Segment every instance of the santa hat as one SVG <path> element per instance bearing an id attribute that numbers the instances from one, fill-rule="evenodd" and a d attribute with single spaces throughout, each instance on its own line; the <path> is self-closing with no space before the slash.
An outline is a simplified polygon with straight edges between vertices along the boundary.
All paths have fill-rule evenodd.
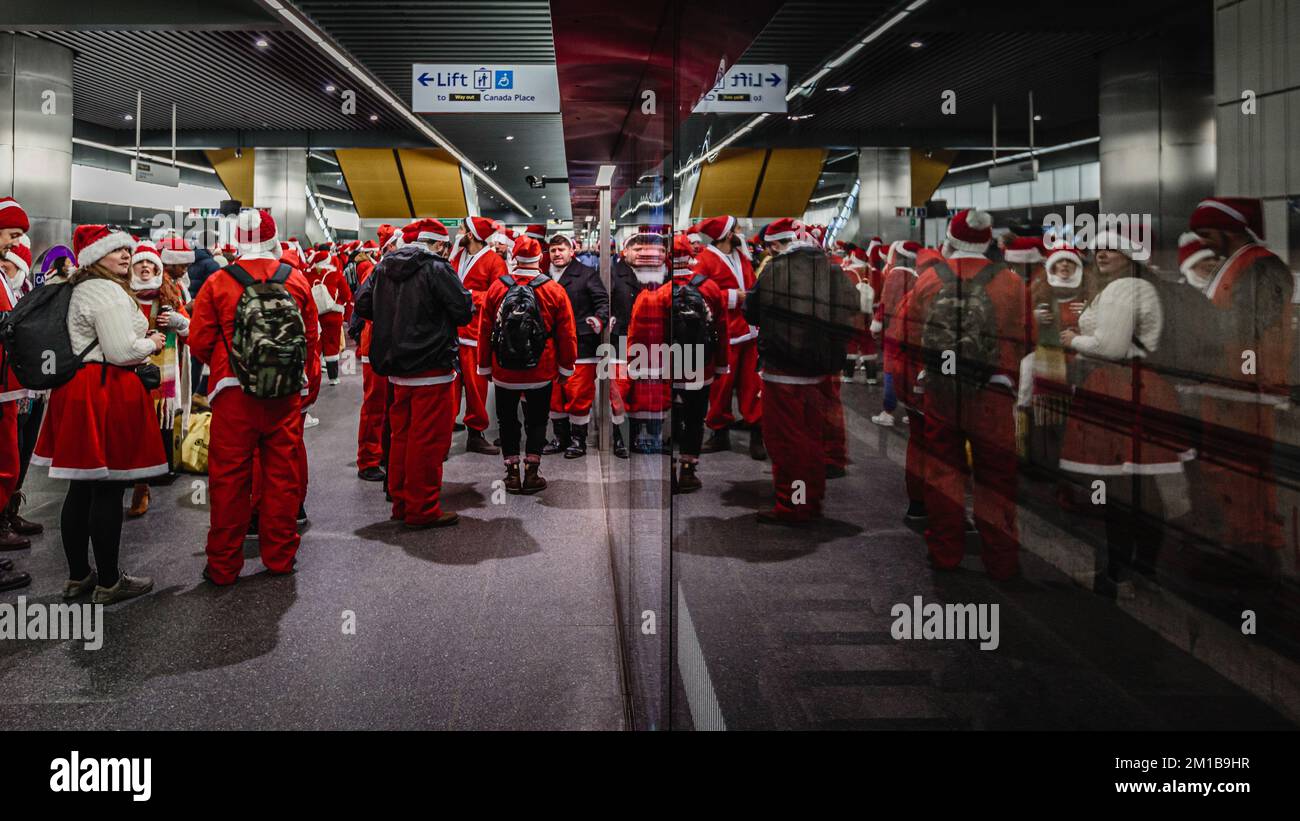
<path id="1" fill-rule="evenodd" d="M 675 269 L 689 269 L 693 254 L 691 242 L 688 236 L 683 233 L 679 233 L 674 236 L 672 247 L 672 264 Z"/>
<path id="2" fill-rule="evenodd" d="M 776 220 L 764 227 L 761 233 L 761 238 L 763 242 L 791 241 L 795 239 L 801 226 L 799 222 L 791 218 L 785 217 Z M 810 228 L 809 233 L 814 229 Z"/>
<path id="3" fill-rule="evenodd" d="M 328 250 L 318 249 L 311 253 L 309 267 L 318 268 L 328 271 L 335 270 L 332 254 Z"/>
<path id="4" fill-rule="evenodd" d="M 235 240 L 241 255 L 246 255 L 279 251 L 279 244 L 275 222 L 270 213 L 264 210 L 245 210 L 239 214 L 236 223 Z"/>
<path id="5" fill-rule="evenodd" d="M 975 209 L 968 209 L 960 212 L 950 221 L 947 231 L 946 241 L 954 250 L 975 253 L 982 253 L 986 251 L 992 239 L 992 217 L 988 212 Z"/>
<path id="6" fill-rule="evenodd" d="M 194 251 L 188 242 L 182 237 L 178 235 L 172 235 L 160 239 L 156 245 L 156 249 L 163 265 L 188 265 L 193 263 L 195 259 Z"/>
<path id="7" fill-rule="evenodd" d="M 476 240 L 480 242 L 488 242 L 488 238 L 496 231 L 493 221 L 487 218 L 479 216 L 469 216 L 464 224 L 469 235 Z"/>
<path id="8" fill-rule="evenodd" d="M 736 218 L 724 215 L 705 219 L 690 228 L 691 233 L 699 235 L 699 241 L 706 243 L 717 242 L 732 232 L 736 226 Z"/>
<path id="9" fill-rule="evenodd" d="M 915 262 L 917 254 L 921 247 L 920 243 L 909 240 L 897 240 L 890 245 L 886 260 L 886 267 L 902 267 L 910 270 Z"/>
<path id="10" fill-rule="evenodd" d="M 362 250 L 367 252 L 377 250 L 381 246 L 374 240 L 367 240 L 359 246 Z"/>
<path id="11" fill-rule="evenodd" d="M 1192 232 L 1188 232 L 1180 235 L 1178 258 L 1180 271 L 1185 276 L 1191 276 L 1193 267 L 1203 260 L 1215 257 L 1217 253 L 1204 243 L 1198 235 Z"/>
<path id="12" fill-rule="evenodd" d="M 576 249 L 576 244 L 573 238 L 566 234 L 562 233 L 557 233 L 549 238 L 548 246 L 561 243 L 565 243 Z"/>
<path id="13" fill-rule="evenodd" d="M 14 264 L 23 277 L 26 277 L 30 271 L 32 256 L 30 246 L 19 243 L 12 246 L 5 255 L 4 259 Z"/>
<path id="14" fill-rule="evenodd" d="M 281 261 L 296 269 L 300 269 L 304 267 L 303 261 L 297 249 L 292 243 L 286 242 L 280 242 L 281 254 Z"/>
<path id="15" fill-rule="evenodd" d="M 1119 252 L 1131 260 L 1136 258 L 1141 259 L 1146 259 L 1146 249 L 1141 244 L 1122 233 L 1112 230 L 1107 230 L 1098 233 L 1093 243 L 1093 250 L 1109 250 Z"/>
<path id="16" fill-rule="evenodd" d="M 546 230 L 545 225 L 537 224 L 525 226 L 524 235 L 535 239 L 540 243 L 546 242 Z"/>
<path id="17" fill-rule="evenodd" d="M 163 262 L 161 257 L 158 252 L 152 244 L 145 241 L 136 244 L 131 261 L 132 265 L 141 261 L 148 261 L 153 263 L 160 272 L 163 268 Z"/>
<path id="18" fill-rule="evenodd" d="M 0 230 L 6 229 L 17 228 L 26 233 L 30 229 L 30 222 L 27 214 L 17 201 L 10 197 L 2 197 L 0 201 Z"/>
<path id="19" fill-rule="evenodd" d="M 377 230 L 378 246 L 382 247 L 387 244 L 389 240 L 397 230 L 393 225 L 385 223 L 378 226 Z"/>
<path id="20" fill-rule="evenodd" d="M 1083 260 L 1080 252 L 1068 245 L 1055 250 L 1045 259 L 1045 270 L 1049 284 L 1055 287 L 1077 287 L 1082 280 Z M 1071 277 L 1063 279 L 1054 274 L 1054 266 L 1061 261 L 1069 261 L 1075 265 L 1075 270 Z"/>
<path id="21" fill-rule="evenodd" d="M 405 244 L 416 242 L 450 242 L 450 235 L 444 224 L 438 220 L 430 218 L 423 218 L 410 223 L 402 229 L 402 239 Z"/>
<path id="22" fill-rule="evenodd" d="M 1005 262 L 1020 264 L 1033 264 L 1044 261 L 1044 248 L 1042 239 L 1038 237 L 1013 236 L 1010 242 L 1006 247 L 1005 256 Z"/>
<path id="23" fill-rule="evenodd" d="M 1248 234 L 1257 242 L 1262 242 L 1264 235 L 1261 200 L 1254 198 L 1228 197 L 1212 197 L 1201 201 L 1191 215 L 1189 226 L 1193 232 L 1205 229 L 1215 229 Z"/>
<path id="24" fill-rule="evenodd" d="M 100 260 L 113 251 L 124 248 L 133 249 L 136 241 L 128 233 L 102 225 L 81 225 L 74 231 L 73 246 L 78 268 L 84 268 Z"/>
<path id="25" fill-rule="evenodd" d="M 874 243 L 869 246 L 867 253 L 867 259 L 870 265 L 877 269 L 883 268 L 886 263 L 886 249 L 882 241 L 881 243 Z"/>
<path id="26" fill-rule="evenodd" d="M 542 252 L 540 243 L 530 236 L 524 235 L 515 240 L 512 251 L 512 255 L 517 266 L 522 267 L 535 267 L 541 260 Z"/>

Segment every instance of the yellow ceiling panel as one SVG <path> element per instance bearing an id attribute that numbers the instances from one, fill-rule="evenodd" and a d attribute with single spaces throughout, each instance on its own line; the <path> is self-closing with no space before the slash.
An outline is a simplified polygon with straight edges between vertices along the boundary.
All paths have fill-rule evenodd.
<path id="1" fill-rule="evenodd" d="M 204 152 L 208 161 L 216 172 L 231 199 L 237 200 L 247 206 L 254 204 L 254 149 L 242 149 L 241 156 L 237 157 L 235 149 L 226 149 L 208 150 Z"/>
<path id="2" fill-rule="evenodd" d="M 940 149 L 927 150 L 912 148 L 910 152 L 911 184 L 911 205 L 922 206 L 929 201 L 947 173 L 950 166 L 957 155 L 956 151 Z"/>
<path id="3" fill-rule="evenodd" d="M 723 149 L 715 162 L 703 164 L 698 185 L 691 208 L 693 217 L 705 217 L 726 214 L 740 217 L 748 215 L 767 151 L 763 149 Z"/>
<path id="4" fill-rule="evenodd" d="M 820 175 L 825 159 L 826 151 L 821 148 L 779 148 L 772 149 L 762 176 L 761 187 L 753 204 L 752 217 L 765 219 L 786 216 L 800 217 L 804 212 Z"/>
<path id="5" fill-rule="evenodd" d="M 416 217 L 435 217 L 462 218 L 468 216 L 464 188 L 458 162 L 445 149 L 399 149 L 399 155 L 404 176 Z"/>
<path id="6" fill-rule="evenodd" d="M 335 154 L 360 218 L 410 218 L 412 214 L 394 151 L 387 148 L 350 148 L 335 150 Z"/>

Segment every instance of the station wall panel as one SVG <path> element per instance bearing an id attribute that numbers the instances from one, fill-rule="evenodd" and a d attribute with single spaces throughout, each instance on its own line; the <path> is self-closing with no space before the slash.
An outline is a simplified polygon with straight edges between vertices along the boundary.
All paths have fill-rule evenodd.
<path id="1" fill-rule="evenodd" d="M 462 218 L 468 216 L 466 197 L 459 163 L 445 149 L 400 149 L 398 152 L 407 189 L 416 217 L 435 217 Z"/>
<path id="2" fill-rule="evenodd" d="M 396 153 L 390 148 L 341 148 L 334 151 L 360 218 L 412 218 L 412 204 L 408 199 Z"/>
<path id="3" fill-rule="evenodd" d="M 208 161 L 216 172 L 231 199 L 238 200 L 246 206 L 254 205 L 254 164 L 255 148 L 243 149 L 240 156 L 236 156 L 236 149 L 226 149 L 208 150 L 204 152 Z"/>
<path id="4" fill-rule="evenodd" d="M 771 150 L 759 182 L 759 189 L 747 216 L 765 219 L 802 214 L 807 207 L 825 161 L 826 150 L 821 148 L 784 148 Z"/>

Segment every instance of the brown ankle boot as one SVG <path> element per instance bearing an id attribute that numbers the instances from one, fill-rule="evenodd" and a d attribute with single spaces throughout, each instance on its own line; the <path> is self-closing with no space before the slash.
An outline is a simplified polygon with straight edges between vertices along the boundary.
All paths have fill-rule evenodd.
<path id="1" fill-rule="evenodd" d="M 506 474 L 504 482 L 505 490 L 509 493 L 514 494 L 518 494 L 522 492 L 522 487 L 520 477 L 520 469 L 518 463 L 506 464 Z"/>
<path id="2" fill-rule="evenodd" d="M 0 516 L 7 519 L 12 531 L 23 536 L 40 535 L 43 531 L 43 525 L 26 519 L 19 515 L 19 509 L 25 502 L 25 496 L 19 491 L 13 495 L 7 508 Z"/>
<path id="3" fill-rule="evenodd" d="M 680 469 L 678 481 L 678 488 L 680 492 L 689 492 L 702 488 L 702 483 L 696 473 L 696 464 L 683 462 L 680 465 Z"/>
<path id="4" fill-rule="evenodd" d="M 150 494 L 148 485 L 143 483 L 137 483 L 134 488 L 131 505 L 127 512 L 127 516 L 133 518 L 142 516 L 149 510 Z"/>
<path id="5" fill-rule="evenodd" d="M 7 517 L 0 515 L 0 551 L 20 550 L 30 548 L 31 544 L 29 539 L 14 532 Z"/>
<path id="6" fill-rule="evenodd" d="M 521 492 L 525 494 L 531 494 L 536 493 L 546 488 L 547 484 L 546 480 L 539 474 L 540 463 L 536 462 L 530 462 L 525 465 L 524 477 Z"/>

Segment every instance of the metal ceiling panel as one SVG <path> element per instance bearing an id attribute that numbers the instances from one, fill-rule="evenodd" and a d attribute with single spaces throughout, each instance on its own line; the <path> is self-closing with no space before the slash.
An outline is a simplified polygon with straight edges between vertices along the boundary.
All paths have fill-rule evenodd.
<path id="1" fill-rule="evenodd" d="M 396 153 L 394 149 L 336 149 L 335 154 L 344 175 L 359 217 L 368 219 L 375 218 L 387 218 L 408 219 L 412 217 L 412 209 L 404 187 Z"/>
<path id="2" fill-rule="evenodd" d="M 770 150 L 753 205 L 746 215 L 758 218 L 770 218 L 802 215 L 817 184 L 826 155 L 826 150 L 815 148 L 785 148 Z"/>
<path id="3" fill-rule="evenodd" d="M 222 184 L 231 198 L 250 205 L 254 203 L 254 149 L 248 149 L 238 153 L 234 148 L 203 151 L 209 163 L 216 172 Z"/>
<path id="4" fill-rule="evenodd" d="M 714 163 L 706 163 L 702 168 L 699 181 L 691 207 L 692 217 L 705 217 L 724 214 L 748 217 L 769 152 L 763 149 L 723 149 Z"/>
<path id="5" fill-rule="evenodd" d="M 468 215 L 465 195 L 459 163 L 447 151 L 440 149 L 400 149 L 398 153 L 405 183 L 416 217 L 462 218 Z"/>

